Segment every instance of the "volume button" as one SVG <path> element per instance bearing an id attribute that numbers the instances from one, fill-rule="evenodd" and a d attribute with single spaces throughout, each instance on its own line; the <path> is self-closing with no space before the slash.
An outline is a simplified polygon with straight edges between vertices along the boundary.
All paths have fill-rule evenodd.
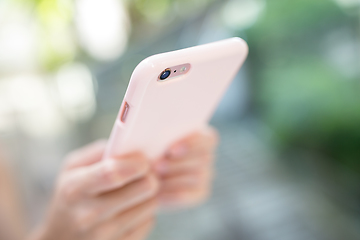
<path id="1" fill-rule="evenodd" d="M 121 114 L 120 120 L 124 123 L 125 123 L 126 118 L 128 114 L 130 106 L 129 105 L 126 101 L 125 103 Z"/>

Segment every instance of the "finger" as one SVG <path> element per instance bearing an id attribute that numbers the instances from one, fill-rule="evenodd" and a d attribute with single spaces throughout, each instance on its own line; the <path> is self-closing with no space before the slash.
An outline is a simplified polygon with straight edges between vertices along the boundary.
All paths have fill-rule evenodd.
<path id="1" fill-rule="evenodd" d="M 210 186 L 206 186 L 206 187 L 195 188 L 191 189 L 187 188 L 182 189 L 178 189 L 174 191 L 170 191 L 162 192 L 159 195 L 158 199 L 161 206 L 166 208 L 171 207 L 186 207 L 195 205 L 200 203 L 207 199 L 209 195 L 210 191 Z"/>
<path id="2" fill-rule="evenodd" d="M 207 127 L 194 134 L 187 139 L 187 143 L 189 146 L 189 152 L 190 154 L 194 153 L 203 152 L 205 153 L 214 151 L 216 146 L 218 142 L 218 135 L 215 129 L 214 129 L 210 127 Z"/>
<path id="3" fill-rule="evenodd" d="M 89 222 L 102 221 L 109 219 L 121 213 L 126 211 L 131 208 L 148 200 L 155 196 L 158 192 L 159 186 L 158 180 L 152 175 L 149 175 L 145 177 L 127 185 L 120 189 L 115 190 L 99 196 L 95 198 L 87 200 L 86 210 L 82 212 L 84 213 L 82 217 L 88 219 Z"/>
<path id="4" fill-rule="evenodd" d="M 180 174 L 168 177 L 165 177 L 161 179 L 161 190 L 160 194 L 165 192 L 169 192 L 174 191 L 185 189 L 197 189 L 203 187 L 207 187 L 209 184 L 213 176 L 212 172 L 209 168 L 209 170 L 203 170 L 196 172 L 191 172 L 183 174 Z"/>
<path id="5" fill-rule="evenodd" d="M 218 136 L 215 130 L 211 127 L 207 127 L 199 132 L 196 132 L 181 140 L 170 147 L 166 155 L 169 159 L 177 158 L 181 158 L 187 155 L 192 155 L 201 152 L 205 153 L 214 150 L 217 144 L 218 140 Z"/>
<path id="6" fill-rule="evenodd" d="M 77 150 L 69 154 L 66 158 L 65 169 L 71 169 L 79 167 L 84 166 L 90 165 L 97 162 L 101 160 L 106 146 L 106 140 L 99 140 L 97 141 Z"/>
<path id="7" fill-rule="evenodd" d="M 124 237 L 120 237 L 119 240 L 144 240 L 149 234 L 154 224 L 154 220 L 152 219 L 146 221 L 137 227 L 135 227 L 130 231 Z"/>
<path id="8" fill-rule="evenodd" d="M 74 201 L 84 198 L 101 194 L 119 188 L 144 176 L 149 171 L 149 161 L 142 155 L 138 153 L 126 156 L 121 159 L 108 159 L 86 167 L 75 169 L 68 173 L 68 177 L 63 177 L 61 182 L 62 188 L 65 192 L 66 198 L 70 199 Z"/>
<path id="9" fill-rule="evenodd" d="M 207 168 L 211 166 L 214 159 L 214 155 L 210 154 L 199 154 L 199 156 L 188 156 L 184 158 L 180 159 L 175 159 L 171 160 L 167 159 L 160 160 L 160 161 L 156 163 L 155 168 L 156 172 L 161 175 L 170 175 L 183 172 L 196 171 L 197 171 L 201 168 Z"/>
<path id="10" fill-rule="evenodd" d="M 157 202 L 155 198 L 152 199 L 134 207 L 121 214 L 119 214 L 114 217 L 109 219 L 98 227 L 96 229 L 94 232 L 95 239 L 113 239 L 124 235 L 133 229 L 137 228 L 147 220 L 153 218 L 157 208 Z"/>

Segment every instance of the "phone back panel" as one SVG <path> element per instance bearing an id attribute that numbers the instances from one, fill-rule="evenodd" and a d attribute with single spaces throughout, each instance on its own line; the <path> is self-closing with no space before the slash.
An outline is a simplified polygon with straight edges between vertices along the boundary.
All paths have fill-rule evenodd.
<path id="1" fill-rule="evenodd" d="M 226 40 L 161 54 L 155 55 L 145 59 L 135 68 L 113 129 L 109 141 L 104 157 L 118 156 L 135 151 L 143 151 L 149 158 L 154 159 L 161 156 L 172 143 L 201 128 L 209 121 L 220 100 L 246 58 L 248 51 L 247 43 L 239 38 L 232 38 Z M 191 65 L 190 71 L 183 75 L 166 81 L 158 81 L 158 76 L 164 69 L 187 63 Z M 121 117 L 124 110 L 125 101 L 129 106 L 125 121 L 121 121 Z"/>

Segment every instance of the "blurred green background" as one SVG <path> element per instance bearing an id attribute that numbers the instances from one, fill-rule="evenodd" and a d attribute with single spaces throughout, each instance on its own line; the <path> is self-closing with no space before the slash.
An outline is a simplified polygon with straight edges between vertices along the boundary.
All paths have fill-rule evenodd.
<path id="1" fill-rule="evenodd" d="M 217 126 L 224 126 L 230 123 L 236 123 L 254 131 L 260 140 L 276 157 L 274 163 L 286 167 L 288 174 L 307 181 L 312 185 L 318 185 L 321 192 L 343 211 L 359 220 L 360 213 L 360 0 L 354 0 L 154 0 L 76 0 L 0 0 L 0 130 L 3 141 L 8 143 L 16 151 L 22 147 L 36 145 L 39 149 L 51 145 L 49 152 L 42 157 L 42 171 L 57 169 L 64 152 L 98 138 L 108 136 L 133 69 L 144 58 L 151 55 L 235 36 L 244 38 L 248 43 L 250 50 L 249 57 L 220 106 L 212 121 Z M 48 155 L 54 155 L 54 165 L 48 162 Z M 16 155 L 18 159 L 23 159 L 25 154 Z"/>
<path id="2" fill-rule="evenodd" d="M 360 150 L 359 146 L 360 140 L 359 47 L 357 42 L 359 34 L 359 14 L 355 11 L 346 11 L 331 1 L 275 1 L 268 1 L 267 12 L 252 28 L 247 31 L 249 44 L 252 50 L 249 62 L 253 70 L 252 75 L 254 81 L 255 101 L 260 117 L 273 128 L 285 148 L 293 146 L 301 147 L 318 152 L 360 173 Z"/>

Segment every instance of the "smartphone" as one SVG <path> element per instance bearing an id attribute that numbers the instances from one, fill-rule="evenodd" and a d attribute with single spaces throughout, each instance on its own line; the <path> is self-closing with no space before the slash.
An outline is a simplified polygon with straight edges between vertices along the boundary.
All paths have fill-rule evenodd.
<path id="1" fill-rule="evenodd" d="M 232 38 L 180 50 L 154 55 L 145 59 L 137 65 L 132 75 L 112 131 L 104 154 L 104 158 L 114 157 L 141 150 L 149 159 L 156 159 L 162 156 L 171 144 L 202 128 L 207 125 L 220 100 L 247 57 L 248 47 L 245 41 L 239 38 Z"/>

